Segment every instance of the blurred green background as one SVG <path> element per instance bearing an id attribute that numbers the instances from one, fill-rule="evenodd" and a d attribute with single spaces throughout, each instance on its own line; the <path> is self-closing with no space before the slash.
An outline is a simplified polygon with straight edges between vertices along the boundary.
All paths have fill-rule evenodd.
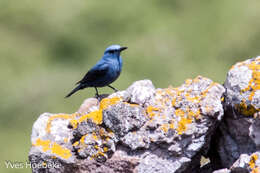
<path id="1" fill-rule="evenodd" d="M 208 77 L 223 84 L 228 70 L 234 63 L 260 54 L 260 0 L 199 0 L 195 1 L 187 0 L 141 0 L 121 1 L 111 0 L 107 1 L 81 0 L 54 0 L 50 1 L 28 0 L 0 0 L 0 94 L 1 98 L 0 111 L 1 120 L 0 125 L 0 172 L 30 172 L 30 169 L 5 169 L 4 160 L 19 161 L 26 161 L 31 144 L 30 139 L 31 130 L 33 123 L 41 113 L 46 112 L 58 113 L 63 112 L 71 113 L 75 111 L 86 97 L 91 97 L 95 93 L 94 89 L 88 89 L 80 92 L 67 99 L 63 97 L 73 88 L 76 81 L 80 80 L 88 70 L 102 55 L 105 48 L 111 44 L 120 44 L 130 48 L 123 53 L 124 63 L 123 71 L 119 79 L 112 85 L 123 91 L 134 81 L 148 78 L 152 80 L 155 86 L 163 88 L 169 85 L 178 86 L 184 82 L 186 78 L 193 78 L 198 75 Z M 101 93 L 112 92 L 112 89 L 100 89 Z"/>

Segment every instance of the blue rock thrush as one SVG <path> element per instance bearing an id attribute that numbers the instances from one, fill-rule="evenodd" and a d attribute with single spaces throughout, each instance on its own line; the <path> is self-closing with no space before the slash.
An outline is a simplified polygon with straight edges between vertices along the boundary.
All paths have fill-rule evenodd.
<path id="1" fill-rule="evenodd" d="M 121 72 L 122 68 L 122 59 L 120 55 L 121 51 L 122 51 L 128 48 L 126 47 L 122 47 L 118 45 L 111 45 L 106 49 L 102 58 L 98 61 L 96 65 L 89 70 L 86 74 L 83 79 L 76 83 L 78 86 L 69 93 L 65 98 L 69 97 L 73 94 L 79 90 L 90 87 L 94 87 L 96 91 L 96 96 L 99 97 L 99 96 L 97 88 L 99 87 L 103 87 L 107 86 L 111 88 L 115 91 L 117 91 L 117 89 L 116 89 L 110 85 L 113 82 L 118 78 Z"/>

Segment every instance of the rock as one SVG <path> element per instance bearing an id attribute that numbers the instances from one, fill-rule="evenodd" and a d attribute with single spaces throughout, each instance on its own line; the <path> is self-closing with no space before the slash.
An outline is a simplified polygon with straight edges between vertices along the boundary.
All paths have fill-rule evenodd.
<path id="1" fill-rule="evenodd" d="M 99 105 L 98 100 L 99 99 L 93 98 L 88 98 L 90 99 L 86 99 L 80 107 L 77 112 L 83 115 L 84 114 L 86 114 L 93 111 L 98 109 L 98 103 Z"/>
<path id="2" fill-rule="evenodd" d="M 212 173 L 231 173 L 231 171 L 229 169 L 225 168 L 223 169 L 217 170 Z"/>
<path id="3" fill-rule="evenodd" d="M 225 90 L 222 85 L 216 83 L 204 77 L 199 76 L 193 80 L 189 79 L 181 86 L 177 88 L 155 89 L 151 81 L 148 80 L 138 81 L 132 84 L 127 90 L 114 93 L 100 101 L 93 98 L 86 99 L 77 113 L 71 114 L 52 114 L 46 113 L 40 116 L 34 124 L 32 132 L 32 146 L 29 156 L 31 162 L 37 164 L 45 164 L 56 163 L 60 168 L 32 168 L 33 172 L 70 172 L 116 172 L 163 173 L 188 172 L 200 169 L 200 157 L 208 151 L 210 145 L 211 137 L 223 116 L 224 111 L 221 102 L 222 97 Z M 252 129 L 258 128 L 255 125 Z"/>
<path id="4" fill-rule="evenodd" d="M 246 154 L 241 154 L 237 161 L 232 165 L 230 169 L 232 173 L 247 173 L 249 172 L 256 173 L 260 171 L 260 161 L 259 156 L 260 158 L 260 152 L 257 152 L 250 155 Z"/>
<path id="5" fill-rule="evenodd" d="M 213 173 L 248 173 L 258 173 L 260 170 L 260 152 L 256 152 L 250 155 L 246 154 L 241 154 L 238 159 L 233 164 L 229 169 L 227 168 L 215 171 Z"/>
<path id="6" fill-rule="evenodd" d="M 232 67 L 228 73 L 224 86 L 226 88 L 224 104 L 225 116 L 216 134 L 217 134 L 212 143 L 214 144 L 211 149 L 214 151 L 214 155 L 210 156 L 211 160 L 215 163 L 218 163 L 214 165 L 219 168 L 229 167 L 238 159 L 241 154 L 250 154 L 260 149 L 260 118 L 259 114 L 260 102 L 260 74 L 260 57 L 250 59 L 243 62 L 239 62 Z"/>
<path id="7" fill-rule="evenodd" d="M 134 83 L 126 90 L 129 94 L 130 92 L 130 101 L 131 103 L 135 103 L 140 105 L 144 105 L 145 103 L 149 104 L 152 100 L 154 98 L 155 92 L 155 88 L 150 80 L 142 80 Z"/>
<path id="8" fill-rule="evenodd" d="M 115 105 L 103 111 L 103 115 L 104 123 L 108 128 L 112 130 L 112 132 L 116 134 L 118 137 L 123 136 L 129 132 L 132 131 L 137 130 L 141 127 L 142 127 L 145 122 L 148 118 L 145 114 L 145 113 L 144 109 L 140 106 L 128 104 L 129 103 L 123 103 L 123 102 Z"/>

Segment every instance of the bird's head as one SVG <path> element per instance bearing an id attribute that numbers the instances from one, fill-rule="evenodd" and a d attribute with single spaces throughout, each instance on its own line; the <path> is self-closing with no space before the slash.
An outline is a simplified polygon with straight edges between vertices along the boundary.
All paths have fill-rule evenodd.
<path id="1" fill-rule="evenodd" d="M 126 47 L 122 47 L 119 45 L 113 45 L 109 46 L 105 51 L 104 54 L 106 55 L 119 56 L 121 51 L 125 50 L 126 49 L 128 48 Z"/>

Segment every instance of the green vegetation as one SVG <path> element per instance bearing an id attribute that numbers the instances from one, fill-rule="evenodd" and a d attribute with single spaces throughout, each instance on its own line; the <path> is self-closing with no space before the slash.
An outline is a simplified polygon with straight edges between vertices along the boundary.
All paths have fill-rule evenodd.
<path id="1" fill-rule="evenodd" d="M 104 50 L 109 45 L 115 43 L 130 47 L 123 53 L 124 61 L 123 73 L 113 85 L 121 90 L 125 89 L 134 81 L 147 78 L 152 80 L 155 86 L 164 88 L 169 85 L 178 86 L 188 78 L 193 78 L 200 75 L 210 78 L 217 82 L 223 83 L 228 70 L 234 63 L 260 54 L 260 1 L 256 0 L 247 1 L 241 0 L 217 0 L 213 1 L 205 0 L 190 1 L 186 0 L 146 0 L 118 1 L 114 0 L 104 1 L 82 0 L 78 1 L 64 0 L 43 1 L 31 0 L 1 0 L 0 5 L 0 94 L 1 98 L 0 111 L 0 137 L 1 141 L 0 158 L 0 172 L 29 172 L 29 169 L 5 169 L 4 160 L 21 161 L 26 161 L 30 146 L 30 137 L 32 124 L 40 114 L 46 111 L 51 112 L 66 112 L 71 113 L 75 111 L 86 97 L 91 97 L 95 93 L 94 89 L 87 89 L 79 92 L 68 99 L 64 99 L 65 95 L 72 89 L 74 85 L 102 55 Z M 103 93 L 113 91 L 109 88 L 99 90 Z"/>

